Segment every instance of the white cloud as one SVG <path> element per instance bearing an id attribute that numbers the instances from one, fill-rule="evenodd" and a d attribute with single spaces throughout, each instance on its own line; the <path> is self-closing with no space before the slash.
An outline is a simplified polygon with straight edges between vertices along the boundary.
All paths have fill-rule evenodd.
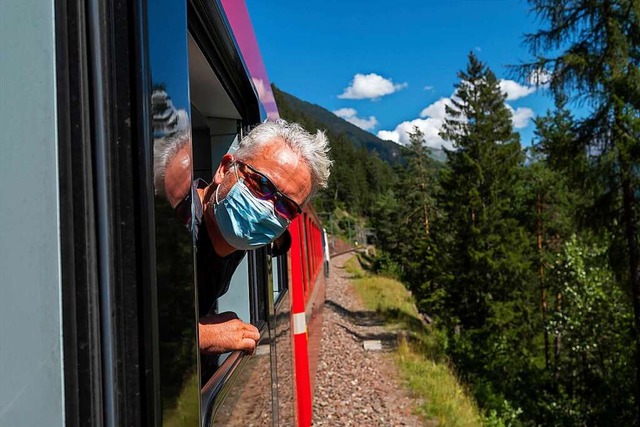
<path id="1" fill-rule="evenodd" d="M 400 123 L 392 130 L 381 130 L 376 134 L 379 138 L 392 141 L 402 145 L 408 145 L 410 141 L 409 134 L 414 131 L 415 125 L 424 133 L 425 145 L 434 148 L 443 148 L 452 149 L 453 147 L 451 142 L 443 140 L 439 135 L 442 127 L 447 116 L 445 107 L 451 104 L 451 100 L 456 98 L 455 92 L 450 98 L 443 97 L 423 109 L 420 113 L 420 118 Z M 525 107 L 519 107 L 515 109 L 505 102 L 505 106 L 512 112 L 512 122 L 515 129 L 521 129 L 527 127 L 531 118 L 535 117 L 535 113 L 532 109 Z M 462 116 L 459 120 L 465 120 Z"/>
<path id="2" fill-rule="evenodd" d="M 357 115 L 357 110 L 356 110 L 352 108 L 343 108 L 333 111 L 333 113 L 339 117 L 344 118 L 345 118 Z"/>
<path id="3" fill-rule="evenodd" d="M 443 119 L 446 117 L 446 111 L 445 106 L 447 105 L 451 106 L 451 98 L 442 97 L 437 101 L 431 104 L 425 108 L 420 112 L 420 117 L 423 118 L 427 117 Z"/>
<path id="4" fill-rule="evenodd" d="M 425 91 L 432 91 L 434 90 L 434 86 L 428 85 L 427 84 L 424 88 Z"/>
<path id="5" fill-rule="evenodd" d="M 505 104 L 512 114 L 512 123 L 515 129 L 521 129 L 527 127 L 529 124 L 529 120 L 536 116 L 532 109 L 525 107 L 519 107 L 514 110 L 509 104 Z"/>
<path id="6" fill-rule="evenodd" d="M 525 97 L 531 94 L 538 89 L 534 86 L 526 86 L 522 85 L 512 80 L 506 80 L 502 79 L 504 80 L 500 80 L 499 84 L 501 91 L 507 95 L 507 100 L 514 100 Z"/>
<path id="7" fill-rule="evenodd" d="M 409 133 L 414 132 L 414 127 L 418 127 L 424 134 L 425 145 L 434 148 L 440 148 L 445 147 L 451 150 L 452 144 L 444 140 L 438 135 L 443 123 L 443 119 L 433 118 L 422 119 L 418 118 L 413 120 L 400 123 L 393 131 L 380 130 L 377 134 L 379 138 L 392 141 L 402 145 L 408 145 L 410 141 Z"/>
<path id="8" fill-rule="evenodd" d="M 363 74 L 356 74 L 351 83 L 338 98 L 343 99 L 370 99 L 374 100 L 383 96 L 391 94 L 408 86 L 408 83 L 394 84 L 391 79 L 387 79 L 374 73 L 365 75 Z"/>
<path id="9" fill-rule="evenodd" d="M 377 136 L 381 139 L 391 141 L 400 144 L 400 135 L 398 131 L 391 131 L 381 130 L 377 132 Z"/>
<path id="10" fill-rule="evenodd" d="M 451 143 L 442 139 L 439 134 L 445 119 L 447 116 L 445 108 L 446 105 L 451 105 L 451 99 L 456 96 L 454 92 L 450 98 L 443 97 L 423 109 L 420 113 L 420 118 L 409 121 L 401 122 L 393 131 L 382 130 L 378 132 L 377 136 L 382 139 L 390 140 L 402 145 L 408 145 L 410 141 L 409 133 L 413 132 L 416 125 L 423 133 L 426 146 L 439 149 L 443 147 L 449 149 L 453 148 Z"/>
<path id="11" fill-rule="evenodd" d="M 343 108 L 332 112 L 339 117 L 340 117 L 364 130 L 370 130 L 377 126 L 378 122 L 375 116 L 371 116 L 367 119 L 357 117 L 357 110 L 350 108 Z"/>

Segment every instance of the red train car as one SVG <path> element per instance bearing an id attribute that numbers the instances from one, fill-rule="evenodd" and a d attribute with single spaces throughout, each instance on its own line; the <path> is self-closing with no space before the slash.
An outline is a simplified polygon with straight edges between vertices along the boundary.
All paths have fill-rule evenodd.
<path id="1" fill-rule="evenodd" d="M 322 330 L 322 307 L 324 303 L 325 289 L 325 251 L 327 246 L 326 235 L 315 212 L 309 209 L 291 225 L 292 246 L 290 251 L 291 271 L 290 285 L 292 302 L 292 318 L 294 342 L 294 349 L 298 426 L 309 426 L 312 418 L 312 402 Z"/>

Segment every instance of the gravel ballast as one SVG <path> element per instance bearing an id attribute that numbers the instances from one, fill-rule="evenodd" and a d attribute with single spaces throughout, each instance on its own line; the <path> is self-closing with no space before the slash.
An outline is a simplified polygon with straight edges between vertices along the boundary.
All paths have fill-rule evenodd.
<path id="1" fill-rule="evenodd" d="M 401 386 L 399 373 L 394 363 L 392 351 L 396 342 L 395 334 L 384 328 L 373 312 L 366 311 L 356 294 L 343 265 L 354 254 L 345 254 L 331 259 L 331 273 L 327 283 L 323 329 L 313 405 L 313 426 L 422 426 L 421 420 L 411 412 L 417 405 Z M 370 349 L 365 351 L 365 341 Z"/>

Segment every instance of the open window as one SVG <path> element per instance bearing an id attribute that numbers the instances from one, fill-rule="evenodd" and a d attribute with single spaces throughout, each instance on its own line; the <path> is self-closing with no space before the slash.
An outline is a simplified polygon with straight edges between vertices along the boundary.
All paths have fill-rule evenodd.
<path id="1" fill-rule="evenodd" d="M 196 3 L 188 4 L 188 28 L 189 76 L 193 154 L 193 176 L 196 181 L 210 183 L 223 155 L 234 152 L 243 133 L 262 120 L 258 99 L 235 42 L 216 2 Z M 201 257 L 198 236 L 194 236 L 196 244 L 196 272 L 200 315 L 214 315 L 231 311 L 244 321 L 254 324 L 262 333 L 256 354 L 249 359 L 241 352 L 232 352 L 216 355 L 200 353 L 202 400 L 202 424 L 209 425 L 227 424 L 233 419 L 247 422 L 247 415 L 241 416 L 236 413 L 240 408 L 237 404 L 249 390 L 239 386 L 251 382 L 251 402 L 267 402 L 259 416 L 269 416 L 272 399 L 270 336 L 268 318 L 268 307 L 273 305 L 267 278 L 267 249 L 251 251 L 240 260 L 223 294 L 217 298 L 217 291 L 211 296 L 211 282 L 202 271 L 208 268 L 207 261 Z M 260 381 L 251 378 L 259 374 Z"/>

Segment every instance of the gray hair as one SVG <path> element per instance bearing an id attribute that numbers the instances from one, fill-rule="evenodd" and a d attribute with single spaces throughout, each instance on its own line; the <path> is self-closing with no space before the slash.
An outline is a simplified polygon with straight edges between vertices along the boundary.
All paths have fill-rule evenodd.
<path id="1" fill-rule="evenodd" d="M 310 169 L 312 181 L 310 198 L 321 188 L 327 188 L 330 171 L 333 161 L 327 156 L 330 149 L 329 142 L 324 132 L 319 130 L 314 136 L 296 123 L 289 123 L 284 120 L 280 120 L 266 122 L 257 126 L 240 141 L 235 156 L 242 160 L 247 158 L 256 156 L 263 146 L 275 139 L 280 139 L 308 165 Z"/>
<path id="2" fill-rule="evenodd" d="M 151 98 L 152 116 L 152 127 L 154 139 L 153 147 L 154 153 L 154 161 L 153 165 L 154 173 L 154 182 L 155 194 L 160 196 L 167 197 L 165 189 L 166 170 L 170 162 L 184 146 L 190 143 L 189 122 L 187 111 L 184 109 L 176 109 L 169 95 L 164 89 L 157 88 L 153 90 Z"/>
<path id="3" fill-rule="evenodd" d="M 155 194 L 166 198 L 165 185 L 166 171 L 170 161 L 175 157 L 180 150 L 191 143 L 189 130 L 172 133 L 173 134 L 154 139 L 153 149 L 154 153 L 153 165 Z"/>

